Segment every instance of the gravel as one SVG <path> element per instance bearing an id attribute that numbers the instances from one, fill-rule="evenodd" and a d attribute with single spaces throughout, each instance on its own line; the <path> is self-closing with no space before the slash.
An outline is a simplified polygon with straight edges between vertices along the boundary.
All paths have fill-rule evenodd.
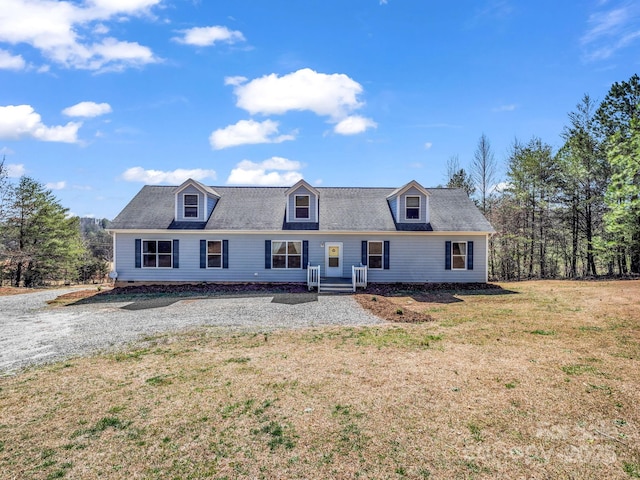
<path id="1" fill-rule="evenodd" d="M 27 294 L 0 297 L 0 374 L 11 374 L 26 367 L 107 350 L 114 350 L 153 334 L 202 326 L 218 328 L 222 331 L 268 331 L 287 328 L 301 328 L 336 325 L 348 326 L 377 324 L 383 321 L 363 310 L 351 296 L 321 296 L 305 294 L 258 296 L 172 299 L 164 298 L 151 301 L 73 305 L 64 307 L 50 307 L 45 303 L 73 289 L 60 289 Z"/>

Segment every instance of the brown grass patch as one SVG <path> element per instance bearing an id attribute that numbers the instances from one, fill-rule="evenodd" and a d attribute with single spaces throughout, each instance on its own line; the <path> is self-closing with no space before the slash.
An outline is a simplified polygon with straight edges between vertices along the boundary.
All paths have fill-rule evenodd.
<path id="1" fill-rule="evenodd" d="M 412 305 L 398 297 L 389 300 L 433 317 L 435 322 L 354 328 L 326 328 L 253 334 L 225 334 L 209 328 L 178 335 L 160 335 L 121 353 L 75 359 L 0 379 L 0 478 L 413 478 L 638 478 L 640 470 L 640 282 L 551 282 L 501 284 L 507 295 L 455 291 L 420 301 L 411 293 Z"/>

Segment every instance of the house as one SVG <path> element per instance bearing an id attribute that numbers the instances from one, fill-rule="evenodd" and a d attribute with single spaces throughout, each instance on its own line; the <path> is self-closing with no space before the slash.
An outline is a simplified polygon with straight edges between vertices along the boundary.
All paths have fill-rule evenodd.
<path id="1" fill-rule="evenodd" d="M 461 282 L 487 282 L 488 237 L 495 231 L 467 195 L 459 189 L 425 188 L 414 180 L 399 188 L 342 188 L 314 187 L 303 180 L 290 187 L 210 187 L 191 179 L 178 186 L 144 186 L 110 225 L 114 246 L 114 276 L 119 285 L 130 283 L 195 282 L 314 282 L 322 278 L 353 278 L 364 273 L 365 281 L 386 283 Z"/>

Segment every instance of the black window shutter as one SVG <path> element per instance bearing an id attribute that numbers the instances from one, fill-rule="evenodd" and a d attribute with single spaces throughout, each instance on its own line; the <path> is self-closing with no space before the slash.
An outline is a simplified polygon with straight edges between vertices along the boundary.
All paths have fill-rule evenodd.
<path id="1" fill-rule="evenodd" d="M 173 268 L 177 269 L 178 267 L 179 269 L 179 240 L 174 238 L 173 243 Z"/>
<path id="2" fill-rule="evenodd" d="M 141 243 L 141 239 L 135 239 L 135 268 L 141 268 L 141 249 L 142 251 Z"/>
<path id="3" fill-rule="evenodd" d="M 473 270 L 473 259 L 474 251 L 473 247 L 474 242 L 473 241 L 469 241 L 468 243 L 467 241 L 467 269 L 469 270 Z"/>
<path id="4" fill-rule="evenodd" d="M 451 270 L 451 247 L 452 242 L 450 241 L 446 241 L 445 244 L 445 269 L 447 270 Z"/>
<path id="5" fill-rule="evenodd" d="M 223 254 L 222 261 L 222 266 L 225 270 L 229 268 L 228 263 L 228 240 L 223 240 L 222 243 L 222 256 Z"/>
<path id="6" fill-rule="evenodd" d="M 265 269 L 271 269 L 271 240 L 265 240 Z"/>
<path id="7" fill-rule="evenodd" d="M 207 241 L 205 240 L 200 240 L 200 268 L 206 268 L 207 262 Z"/>
<path id="8" fill-rule="evenodd" d="M 307 269 L 309 260 L 308 243 L 307 239 L 302 242 L 302 267 L 303 269 Z"/>
<path id="9" fill-rule="evenodd" d="M 368 257 L 367 259 L 368 251 L 368 242 L 365 240 L 363 240 L 361 246 L 361 262 L 362 266 L 367 266 L 367 265 Z"/>
<path id="10" fill-rule="evenodd" d="M 390 267 L 390 242 L 388 241 L 384 241 L 383 259 L 384 265 L 384 269 L 389 269 Z"/>

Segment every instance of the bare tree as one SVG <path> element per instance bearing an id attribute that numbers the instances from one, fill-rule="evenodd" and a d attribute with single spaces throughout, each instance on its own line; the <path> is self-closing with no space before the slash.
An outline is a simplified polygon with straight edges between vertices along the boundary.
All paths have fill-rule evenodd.
<path id="1" fill-rule="evenodd" d="M 457 154 L 451 156 L 447 161 L 447 167 L 445 183 L 446 184 L 450 183 L 454 177 L 461 169 L 459 160 L 459 156 Z"/>
<path id="2" fill-rule="evenodd" d="M 488 139 L 483 132 L 478 142 L 471 167 L 471 175 L 478 191 L 480 195 L 480 207 L 483 213 L 487 214 L 487 203 L 494 187 L 496 178 L 496 161 Z"/>

